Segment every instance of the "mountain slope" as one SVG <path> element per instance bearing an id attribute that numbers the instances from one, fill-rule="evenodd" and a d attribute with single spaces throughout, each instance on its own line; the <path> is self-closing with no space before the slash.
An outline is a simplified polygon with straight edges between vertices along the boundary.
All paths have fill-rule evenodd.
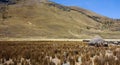
<path id="1" fill-rule="evenodd" d="M 120 28 L 119 23 L 120 25 L 120 19 L 112 19 L 105 16 L 100 15 L 94 12 L 92 12 L 90 11 L 79 7 L 71 6 L 70 8 L 73 10 L 77 11 L 81 13 L 94 20 L 97 22 L 101 23 L 103 28 L 104 29 L 108 29 L 112 31 L 120 31 Z"/>
<path id="2" fill-rule="evenodd" d="M 120 35 L 120 32 L 111 32 L 111 31 L 107 29 L 107 30 L 102 28 L 103 26 L 103 24 L 99 22 L 98 22 L 92 18 L 87 16 L 86 15 L 81 13 L 79 10 L 73 9 L 73 8 L 61 5 L 51 2 L 50 2 L 46 0 L 34 0 L 36 1 L 30 0 L 24 0 L 19 2 L 19 0 L 16 2 L 15 0 L 14 4 L 10 4 L 6 3 L 4 5 L 2 1 L 0 15 L 0 38 L 46 38 L 67 38 L 91 38 L 96 35 L 100 35 L 104 37 L 105 38 L 120 38 L 119 33 Z"/>

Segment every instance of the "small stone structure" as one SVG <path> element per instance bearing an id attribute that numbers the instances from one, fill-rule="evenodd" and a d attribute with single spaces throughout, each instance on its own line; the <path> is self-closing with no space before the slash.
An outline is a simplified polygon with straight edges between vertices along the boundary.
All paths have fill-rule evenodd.
<path id="1" fill-rule="evenodd" d="M 88 44 L 92 46 L 98 46 L 96 47 L 103 46 L 108 46 L 107 42 L 105 42 L 105 41 L 102 37 L 98 36 L 94 37 L 96 38 L 91 39 L 89 43 Z"/>

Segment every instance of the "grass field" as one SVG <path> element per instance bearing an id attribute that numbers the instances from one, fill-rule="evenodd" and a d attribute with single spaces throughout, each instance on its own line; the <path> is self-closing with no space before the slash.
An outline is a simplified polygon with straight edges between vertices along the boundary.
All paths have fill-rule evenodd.
<path id="1" fill-rule="evenodd" d="M 67 65 L 67 63 L 71 65 L 120 65 L 120 48 L 119 46 L 107 47 L 93 47 L 89 46 L 85 43 L 77 41 L 78 42 L 66 41 L 45 41 L 41 42 L 37 41 L 5 41 L 1 41 L 0 44 L 0 65 L 56 65 L 64 65 L 66 63 Z M 57 62 L 54 62 L 55 61 Z"/>

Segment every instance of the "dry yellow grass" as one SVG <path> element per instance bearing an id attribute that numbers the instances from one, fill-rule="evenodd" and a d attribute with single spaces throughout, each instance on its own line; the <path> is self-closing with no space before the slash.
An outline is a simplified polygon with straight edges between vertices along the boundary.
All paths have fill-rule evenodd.
<path id="1" fill-rule="evenodd" d="M 102 25 L 103 24 L 99 23 L 83 14 L 82 14 L 79 12 L 73 10 L 69 11 L 65 11 L 62 9 L 57 8 L 59 7 L 50 6 L 49 3 L 36 3 L 28 4 L 32 2 L 27 2 L 23 3 L 19 3 L 11 5 L 8 5 L 8 7 L 6 13 L 7 18 L 3 21 L 0 16 L 0 37 L 19 38 L 28 38 L 32 37 L 47 38 L 75 38 L 91 38 L 96 35 L 100 35 L 104 37 L 105 38 L 118 38 L 120 37 L 119 34 L 120 34 L 119 32 L 101 31 L 100 29 Z"/>
<path id="2" fill-rule="evenodd" d="M 63 62 L 63 61 L 67 59 L 67 61 L 69 61 L 71 65 L 75 65 L 76 60 L 76 58 L 77 60 L 80 55 L 82 59 L 81 62 L 82 60 L 82 65 L 91 65 L 92 63 L 93 62 L 89 59 L 97 55 L 98 56 L 100 56 L 94 60 L 95 64 L 96 65 L 106 65 L 108 63 L 109 65 L 113 64 L 111 65 L 120 65 L 120 50 L 115 50 L 118 48 L 120 49 L 120 47 L 119 46 L 111 47 L 90 47 L 86 45 L 88 44 L 81 42 L 67 42 L 61 41 L 63 42 L 59 41 L 54 41 L 48 42 L 50 41 L 44 42 L 46 41 L 42 42 L 36 41 L 37 42 L 33 41 L 29 42 L 30 41 L 22 42 L 18 41 L 20 42 L 15 41 L 9 42 L 11 41 L 4 41 L 0 42 L 0 59 L 5 58 L 5 59 L 9 59 L 10 58 L 14 60 L 14 62 L 20 63 L 18 62 L 21 58 L 30 59 L 30 63 L 33 65 L 53 65 L 55 64 L 51 64 L 51 62 L 49 58 L 52 57 L 57 56 L 61 61 L 61 65 Z M 109 57 L 105 56 L 106 50 L 111 50 L 117 58 L 117 60 L 114 60 L 114 57 Z"/>

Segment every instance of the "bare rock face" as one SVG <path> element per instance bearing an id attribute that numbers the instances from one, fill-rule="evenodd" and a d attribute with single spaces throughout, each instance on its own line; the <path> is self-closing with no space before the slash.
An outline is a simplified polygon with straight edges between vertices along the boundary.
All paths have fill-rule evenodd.
<path id="1" fill-rule="evenodd" d="M 1 3 L 5 3 L 12 4 L 18 2 L 20 0 L 0 0 Z"/>
<path id="2" fill-rule="evenodd" d="M 0 2 L 8 2 L 10 0 L 0 0 Z"/>
<path id="3" fill-rule="evenodd" d="M 14 4 L 20 2 L 48 2 L 48 0 L 0 0 L 0 4 L 1 3 Z"/>

